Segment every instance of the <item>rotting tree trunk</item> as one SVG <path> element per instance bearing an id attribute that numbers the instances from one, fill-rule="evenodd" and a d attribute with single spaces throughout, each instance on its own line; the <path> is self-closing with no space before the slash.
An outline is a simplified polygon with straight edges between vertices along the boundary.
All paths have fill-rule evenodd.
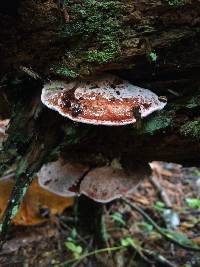
<path id="1" fill-rule="evenodd" d="M 47 79 L 59 78 L 72 79 L 84 78 L 105 71 L 113 72 L 127 79 L 136 84 L 152 89 L 158 94 L 167 96 L 168 104 L 163 112 L 157 113 L 142 121 L 141 125 L 114 128 L 104 127 L 94 127 L 86 125 L 76 125 L 64 119 L 57 127 L 65 128 L 66 138 L 61 150 L 68 157 L 78 160 L 83 159 L 96 164 L 110 160 L 115 157 L 119 157 L 124 161 L 131 160 L 144 161 L 159 160 L 174 161 L 189 164 L 198 163 L 200 147 L 199 143 L 200 127 L 199 113 L 200 103 L 200 94 L 199 90 L 200 82 L 199 74 L 200 68 L 200 1 L 185 0 L 175 1 L 171 0 L 161 1 L 148 0 L 144 1 L 128 0 L 130 1 L 93 0 L 39 1 L 21 0 L 12 9 L 4 8 L 0 15 L 1 25 L 1 72 L 4 79 L 5 87 L 1 87 L 11 106 L 18 105 L 15 109 L 12 122 L 19 120 L 22 111 L 20 103 L 31 101 L 32 91 L 26 81 L 26 76 L 33 80 L 40 76 L 43 82 Z M 25 144 L 31 142 L 34 124 L 22 119 L 17 127 L 10 127 L 9 133 L 19 153 L 25 153 Z M 35 91 L 41 91 L 41 81 L 34 86 Z M 29 96 L 26 100 L 27 90 Z M 16 137 L 16 128 L 18 132 Z"/>
<path id="2" fill-rule="evenodd" d="M 177 78 L 186 73 L 195 76 L 194 72 L 198 70 L 200 62 L 199 53 L 199 46 L 200 2 L 196 0 L 169 0 L 157 1 L 153 0 L 139 1 L 132 0 L 122 1 L 101 0 L 103 1 L 88 0 L 42 1 L 21 0 L 16 10 L 10 9 L 11 17 L 8 10 L 1 15 L 1 68 L 4 70 L 12 66 L 16 70 L 21 66 L 31 67 L 42 75 L 54 74 L 72 78 L 90 75 L 99 71 L 118 69 L 132 69 L 133 78 L 143 81 L 151 78 L 152 74 L 157 75 L 173 75 L 172 79 L 179 73 Z M 151 58 L 150 53 L 154 51 L 158 57 L 157 64 L 151 64 Z"/>

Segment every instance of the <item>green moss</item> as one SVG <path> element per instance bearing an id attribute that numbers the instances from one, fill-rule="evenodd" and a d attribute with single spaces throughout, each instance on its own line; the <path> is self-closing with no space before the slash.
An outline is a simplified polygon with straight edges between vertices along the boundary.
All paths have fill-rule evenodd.
<path id="1" fill-rule="evenodd" d="M 181 126 L 180 131 L 181 134 L 185 136 L 192 137 L 194 139 L 200 140 L 200 120 L 196 120 L 194 121 L 190 121 Z"/>
<path id="2" fill-rule="evenodd" d="M 97 62 L 101 64 L 101 63 L 105 63 L 111 60 L 115 56 L 116 52 L 108 50 L 101 51 L 93 50 L 95 51 L 90 51 L 86 53 L 86 60 L 89 62 Z"/>
<path id="3" fill-rule="evenodd" d="M 23 174 L 25 174 L 27 169 L 28 163 L 26 160 L 21 160 L 18 165 L 18 167 L 16 173 L 17 178 L 18 177 L 22 175 Z"/>
<path id="4" fill-rule="evenodd" d="M 185 4 L 186 4 L 187 1 L 185 0 L 168 0 L 168 4 L 171 6 L 176 6 L 174 7 L 178 6 L 181 6 Z"/>
<path id="5" fill-rule="evenodd" d="M 71 78 L 75 78 L 79 76 L 79 71 L 74 69 L 70 69 L 66 67 L 62 66 L 57 66 L 59 67 L 55 67 L 51 68 L 51 71 L 52 73 L 57 75 Z"/>
<path id="6" fill-rule="evenodd" d="M 174 115 L 168 112 L 167 113 L 161 114 L 156 114 L 146 119 L 143 123 L 142 129 L 142 133 L 145 133 L 153 135 L 156 131 L 161 130 L 163 130 L 173 125 L 173 121 Z"/>
<path id="7" fill-rule="evenodd" d="M 101 0 L 102 1 L 90 0 L 79 1 L 69 0 L 64 0 L 64 9 L 69 13 L 69 21 L 62 20 L 63 22 L 59 32 L 60 36 L 66 40 L 67 47 L 65 53 L 59 63 L 60 67 L 53 68 L 53 72 L 57 75 L 66 76 L 71 78 L 75 78 L 84 73 L 85 75 L 92 64 L 104 64 L 108 62 L 118 60 L 120 52 L 120 37 L 123 33 L 122 27 L 123 21 L 122 17 L 123 15 L 123 1 Z M 83 61 L 86 64 L 82 65 Z"/>
<path id="8" fill-rule="evenodd" d="M 99 1 L 93 0 L 78 1 L 76 2 L 72 0 L 65 0 L 64 3 L 65 8 L 70 12 L 71 20 L 65 24 L 62 33 L 62 37 L 72 37 L 84 34 L 86 38 L 93 34 L 103 36 L 101 35 L 106 35 L 115 33 L 118 26 L 118 22 L 116 19 L 116 13 L 121 6 L 120 1 L 103 0 Z"/>
<path id="9" fill-rule="evenodd" d="M 186 103 L 186 107 L 191 109 L 192 108 L 200 107 L 200 95 L 193 97 Z"/>
<path id="10" fill-rule="evenodd" d="M 19 209 L 19 205 L 15 205 L 12 210 L 11 217 L 12 220 L 16 215 Z"/>
<path id="11" fill-rule="evenodd" d="M 157 52 L 151 51 L 153 52 L 149 53 L 149 56 L 152 62 L 156 62 L 158 58 L 157 54 L 155 53 Z"/>

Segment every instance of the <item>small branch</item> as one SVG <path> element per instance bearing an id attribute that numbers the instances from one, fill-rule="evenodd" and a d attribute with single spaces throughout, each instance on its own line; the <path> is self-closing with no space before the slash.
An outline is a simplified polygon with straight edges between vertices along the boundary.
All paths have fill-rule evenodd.
<path id="1" fill-rule="evenodd" d="M 124 249 L 126 248 L 122 246 L 117 246 L 115 247 L 103 248 L 95 250 L 94 251 L 83 254 L 83 255 L 76 259 L 72 259 L 67 261 L 60 264 L 59 263 L 59 267 L 67 266 L 67 265 L 76 261 L 80 262 L 81 261 L 88 257 L 93 256 L 97 254 L 108 252 L 112 252 Z"/>
<path id="2" fill-rule="evenodd" d="M 164 257 L 163 256 L 152 251 L 146 249 L 142 249 L 142 252 L 148 257 L 153 258 L 154 261 L 159 263 L 160 264 L 161 264 L 168 267 L 176 267 L 178 266 L 172 263 Z"/>
<path id="3" fill-rule="evenodd" d="M 172 204 L 170 199 L 167 193 L 161 185 L 158 179 L 156 178 L 162 178 L 162 174 L 163 175 L 171 176 L 171 172 L 164 170 L 163 169 L 159 162 L 154 162 L 156 161 L 150 163 L 150 165 L 152 170 L 152 174 L 149 178 L 152 184 L 155 188 L 159 194 L 161 199 L 165 203 L 166 207 L 171 208 L 172 206 Z"/>
<path id="4" fill-rule="evenodd" d="M 154 175 L 153 175 L 149 177 L 150 180 L 153 185 L 156 189 L 160 196 L 160 197 L 165 204 L 167 208 L 171 208 L 172 206 L 171 200 L 170 199 L 168 195 L 164 189 L 159 182 L 156 176 Z"/>
<path id="5" fill-rule="evenodd" d="M 144 219 L 150 223 L 161 236 L 172 243 L 173 243 L 184 249 L 192 251 L 200 252 L 200 248 L 198 247 L 191 247 L 180 243 L 174 239 L 168 236 L 156 222 L 143 210 L 136 205 L 131 202 L 127 199 L 126 198 L 122 198 L 123 203 L 124 202 L 130 207 L 141 215 L 142 215 Z"/>

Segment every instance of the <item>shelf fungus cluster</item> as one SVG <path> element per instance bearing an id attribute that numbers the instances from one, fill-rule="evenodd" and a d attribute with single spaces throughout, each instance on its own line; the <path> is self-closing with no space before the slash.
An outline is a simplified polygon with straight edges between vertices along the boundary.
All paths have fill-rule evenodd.
<path id="1" fill-rule="evenodd" d="M 158 96 L 150 90 L 141 88 L 133 85 L 126 81 L 112 75 L 106 74 L 93 80 L 74 81 L 68 83 L 64 81 L 54 81 L 45 85 L 42 91 L 41 99 L 44 105 L 58 112 L 63 116 L 75 121 L 89 124 L 100 125 L 117 126 L 135 123 L 139 119 L 147 116 L 155 111 L 163 109 L 166 104 L 166 100 L 160 100 Z"/>
<path id="2" fill-rule="evenodd" d="M 106 203 L 118 198 L 122 197 L 134 191 L 140 182 L 146 175 L 144 172 L 139 174 L 139 172 L 128 172 L 121 168 L 115 168 L 111 166 L 106 166 L 94 168 L 92 169 L 86 166 L 79 164 L 67 162 L 62 159 L 57 160 L 57 161 L 44 165 L 38 173 L 38 177 L 40 186 L 48 190 L 61 196 L 67 197 L 72 196 L 83 194 L 97 202 Z"/>

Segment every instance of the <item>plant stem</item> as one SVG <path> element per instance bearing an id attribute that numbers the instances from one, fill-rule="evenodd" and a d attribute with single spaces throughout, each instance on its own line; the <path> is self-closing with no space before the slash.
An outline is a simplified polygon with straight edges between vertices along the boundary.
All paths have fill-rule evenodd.
<path id="1" fill-rule="evenodd" d="M 143 218 L 151 224 L 160 235 L 170 242 L 175 244 L 184 249 L 192 251 L 200 252 L 200 248 L 198 247 L 193 247 L 185 245 L 180 243 L 176 240 L 168 236 L 156 222 L 143 210 L 133 203 L 128 200 L 129 199 L 123 198 L 122 199 L 123 203 L 124 202 L 134 210 L 138 212 L 139 214 L 143 216 Z"/>

